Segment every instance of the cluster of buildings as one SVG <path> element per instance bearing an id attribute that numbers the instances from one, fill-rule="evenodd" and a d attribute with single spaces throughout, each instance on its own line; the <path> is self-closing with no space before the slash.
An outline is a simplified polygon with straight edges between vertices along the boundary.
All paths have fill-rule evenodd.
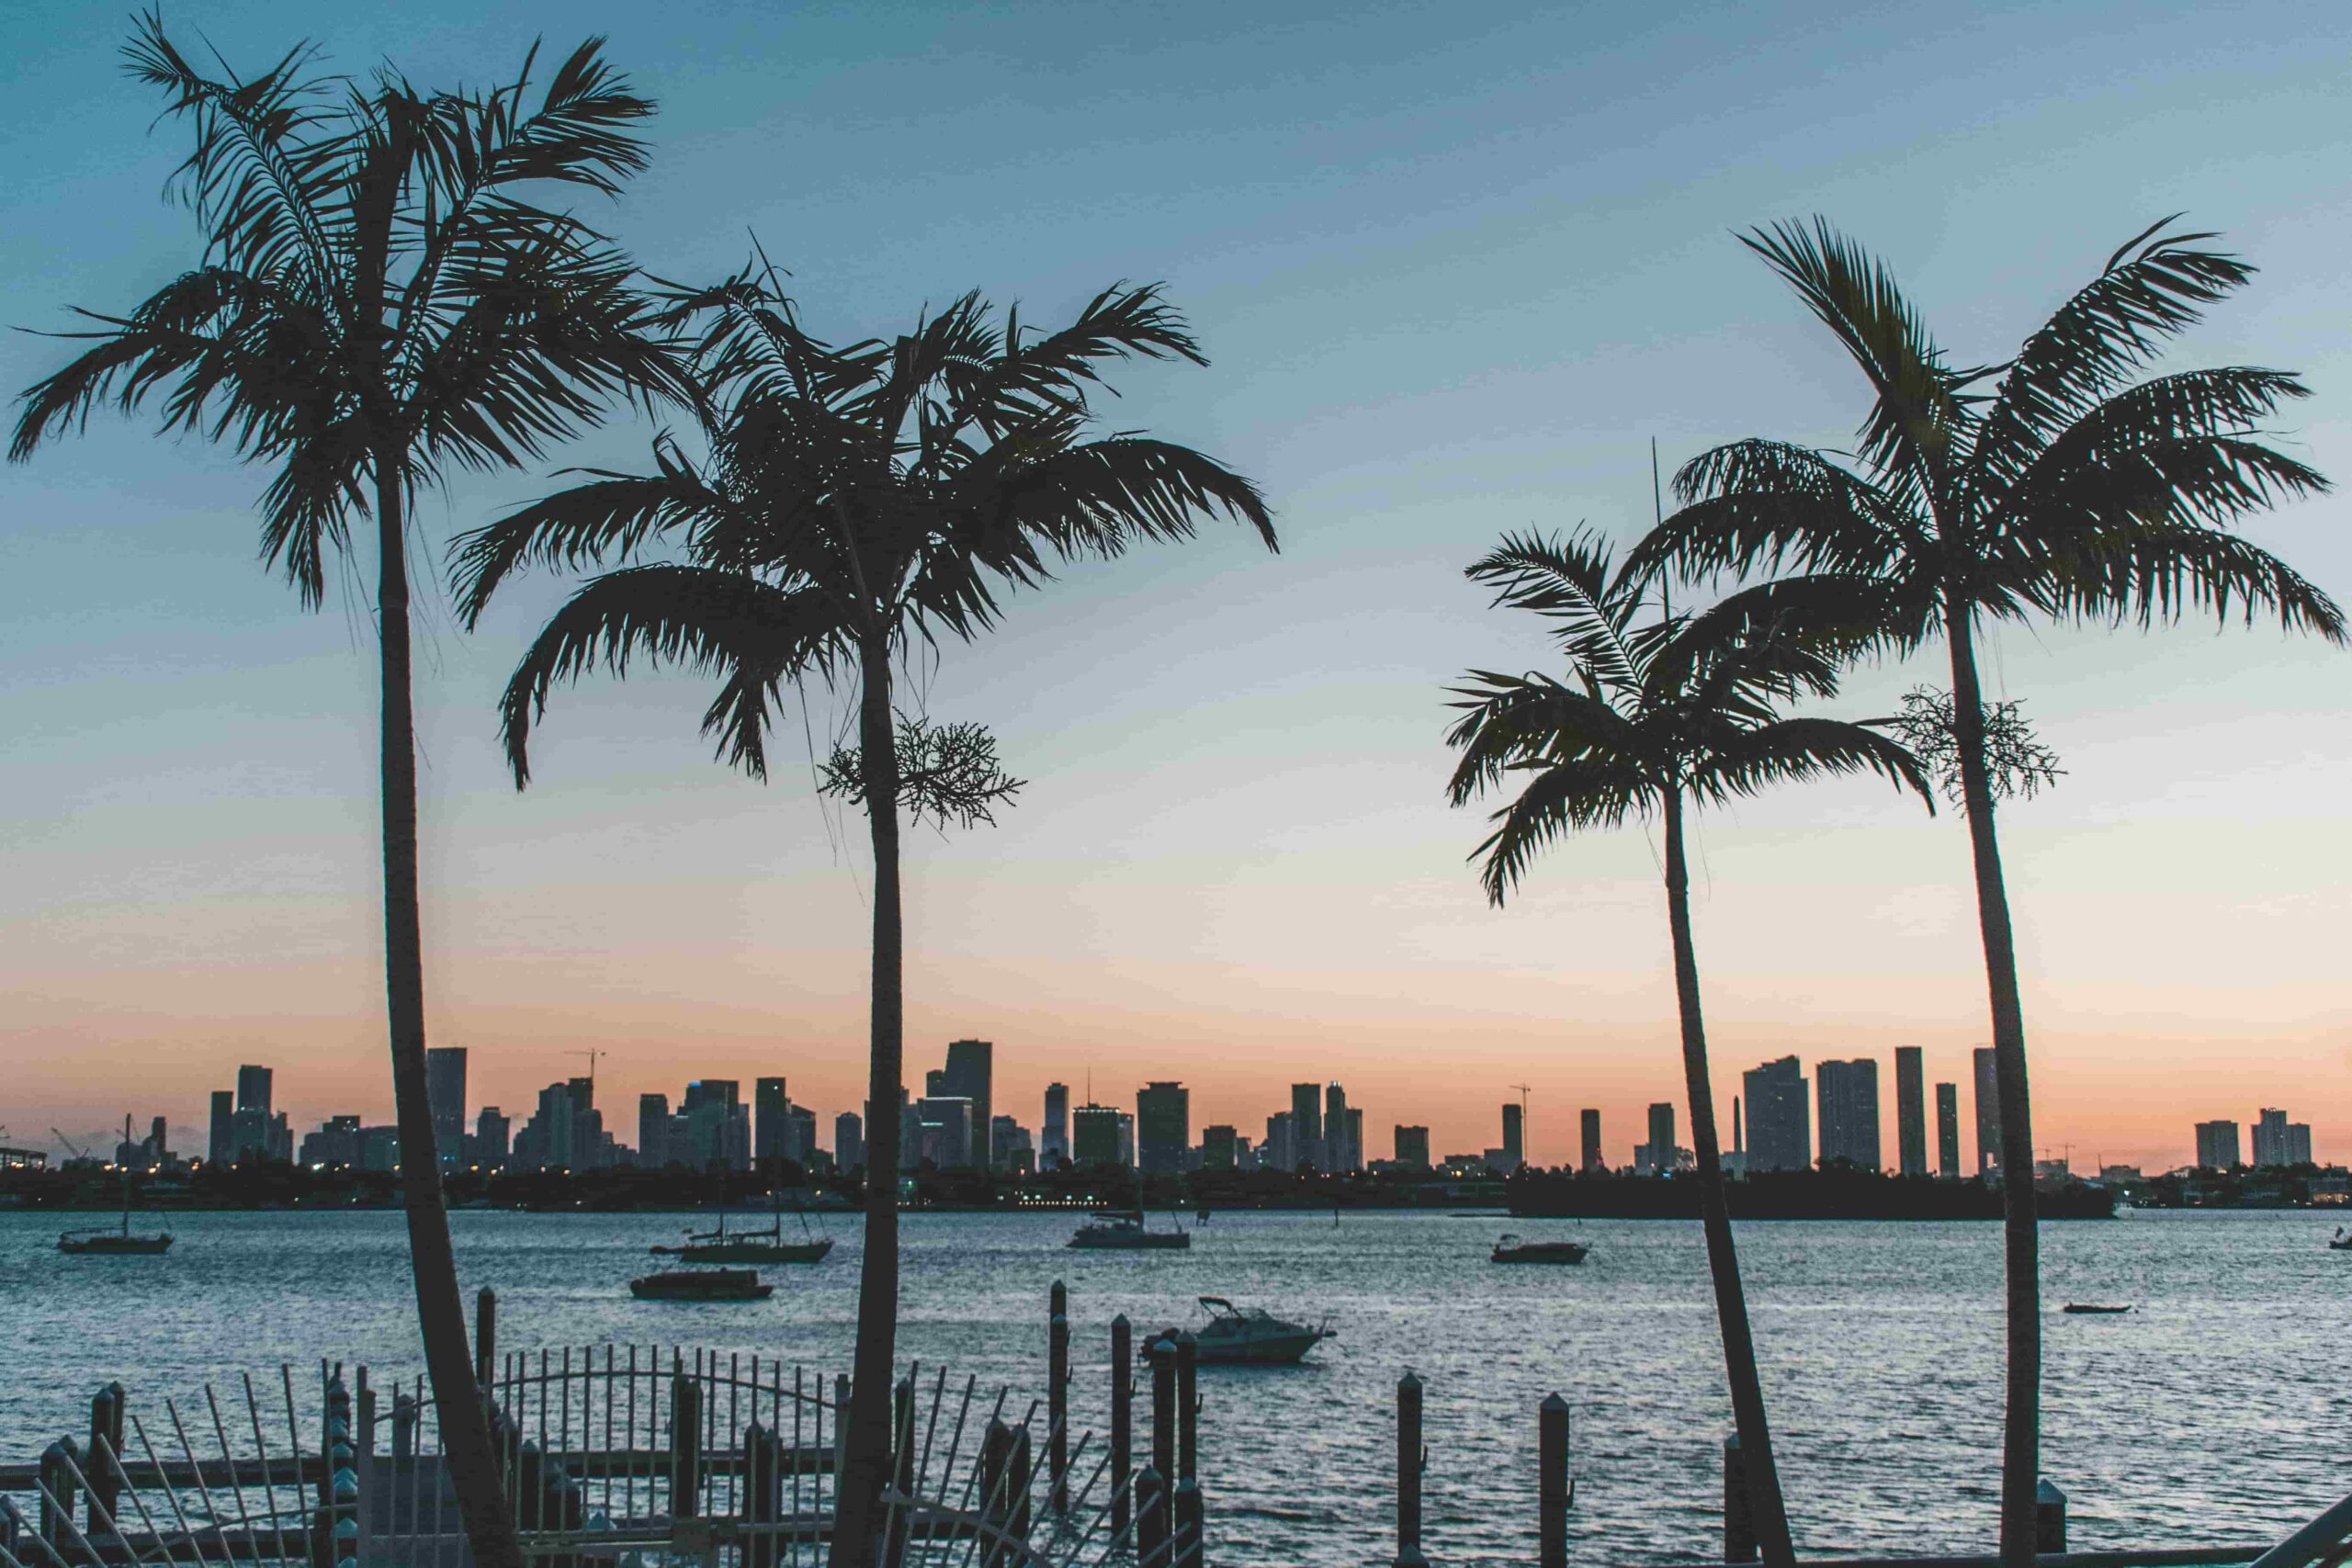
<path id="1" fill-rule="evenodd" d="M 2199 1169 L 2224 1171 L 2247 1164 L 2256 1168 L 2282 1168 L 2313 1164 L 2311 1130 L 2307 1123 L 2290 1122 L 2285 1110 L 2262 1108 L 2252 1129 L 2252 1160 L 2241 1159 L 2240 1124 L 2227 1118 L 2195 1123 L 2196 1164 Z"/>

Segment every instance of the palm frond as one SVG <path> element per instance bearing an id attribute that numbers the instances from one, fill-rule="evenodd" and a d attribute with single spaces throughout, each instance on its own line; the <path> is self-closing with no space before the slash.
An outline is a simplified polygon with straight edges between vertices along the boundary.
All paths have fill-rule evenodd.
<path id="1" fill-rule="evenodd" d="M 1645 773 L 1614 758 L 1576 758 L 1525 764 L 1528 783 L 1517 797 L 1488 818 L 1495 829 L 1468 857 L 1480 864 L 1480 882 L 1491 904 L 1499 908 L 1522 880 L 1537 853 L 1573 830 L 1616 827 L 1647 809 L 1657 797 L 1657 786 Z"/>
<path id="2" fill-rule="evenodd" d="M 1724 804 L 1735 797 L 1755 795 L 1770 785 L 1807 781 L 1823 776 L 1866 773 L 1883 776 L 1899 788 L 1909 787 L 1934 812 L 1933 788 L 1917 759 L 1901 742 L 1862 725 L 1818 717 L 1788 717 L 1750 728 L 1726 727 L 1713 738 L 1690 772 L 1687 784 L 1695 797 L 1711 804 Z"/>
<path id="3" fill-rule="evenodd" d="M 1692 457 L 1677 471 L 1672 487 L 1680 505 L 1633 547 L 1623 569 L 1630 578 L 1647 582 L 1671 570 L 1695 581 L 1762 569 L 1878 574 L 1894 570 L 1906 553 L 1933 548 L 1928 525 L 1864 479 L 1810 448 L 1751 438 L 1717 446 Z"/>
<path id="4" fill-rule="evenodd" d="M 1465 577 L 1495 591 L 1494 605 L 1530 611 L 1553 623 L 1572 669 L 1589 672 L 1606 690 L 1628 692 L 1641 683 L 1641 663 L 1624 634 L 1627 623 L 1639 596 L 1613 569 L 1612 550 L 1599 534 L 1588 531 L 1566 538 L 1537 534 L 1507 535 L 1498 547 L 1465 569 Z"/>
<path id="5" fill-rule="evenodd" d="M 2282 630 L 2313 632 L 2334 644 L 2347 641 L 2343 612 L 2328 594 L 2268 551 L 2192 518 L 2160 514 L 2150 517 L 2123 514 L 2085 533 L 2081 542 L 2048 561 L 2035 587 L 2034 603 L 2049 615 L 2073 620 L 2135 621 L 2143 628 L 2207 610 L 2224 625 L 2234 613 L 2249 626 L 2259 614 L 2275 615 Z"/>
<path id="6" fill-rule="evenodd" d="M 1000 443 L 963 475 L 944 498 L 956 513 L 971 518 L 971 531 L 956 536 L 956 546 L 986 551 L 992 541 L 1015 532 L 1044 543 L 1063 558 L 1116 557 L 1139 542 L 1191 538 L 1199 521 L 1221 516 L 1251 527 L 1270 552 L 1280 550 L 1270 506 L 1257 485 L 1204 453 L 1180 445 L 1131 434 L 1121 434 L 1065 446 L 1050 440 L 1033 457 L 1016 435 Z"/>
<path id="7" fill-rule="evenodd" d="M 1445 744 L 1461 753 L 1448 785 L 1448 802 L 1457 807 L 1466 805 L 1516 769 L 1544 759 L 1611 758 L 1635 767 L 1653 767 L 1662 759 L 1652 754 L 1656 741 L 1605 698 L 1540 674 L 1513 675 L 1474 670 L 1448 692 L 1461 716 L 1447 732 Z"/>

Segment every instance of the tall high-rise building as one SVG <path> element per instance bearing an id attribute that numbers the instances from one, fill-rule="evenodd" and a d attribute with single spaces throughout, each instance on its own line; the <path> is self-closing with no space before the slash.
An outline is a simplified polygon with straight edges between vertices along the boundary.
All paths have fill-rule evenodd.
<path id="1" fill-rule="evenodd" d="M 1904 1176 L 1925 1176 L 1928 1171 L 1923 1051 L 1917 1046 L 1897 1046 L 1894 1052 L 1897 1102 L 1898 1168 Z"/>
<path id="2" fill-rule="evenodd" d="M 1936 1095 L 1938 1142 L 1938 1174 L 1944 1179 L 1957 1179 L 1962 1175 L 1961 1163 L 1957 1084 L 1946 1082 L 1935 1085 Z"/>
<path id="3" fill-rule="evenodd" d="M 209 1164 L 227 1168 L 233 1165 L 236 1159 L 234 1096 L 232 1090 L 223 1089 L 211 1092 L 209 1106 L 209 1122 L 207 1159 Z"/>
<path id="4" fill-rule="evenodd" d="M 838 1114 L 835 1120 L 834 1141 L 834 1156 L 836 1168 L 844 1172 L 862 1168 L 865 1163 L 864 1123 L 856 1112 L 844 1111 Z"/>
<path id="5" fill-rule="evenodd" d="M 2302 1123 L 2289 1123 L 2285 1111 L 2268 1108 L 2261 1110 L 2252 1133 L 2253 1165 L 2259 1168 L 2281 1168 L 2312 1164 L 2310 1125 Z"/>
<path id="6" fill-rule="evenodd" d="M 1587 1172 L 1603 1172 L 1608 1169 L 1602 1149 L 1600 1111 L 1596 1108 L 1584 1108 L 1579 1111 L 1580 1132 L 1580 1168 Z"/>
<path id="7" fill-rule="evenodd" d="M 1819 1156 L 1823 1164 L 1841 1159 L 1863 1169 L 1877 1171 L 1883 1168 L 1877 1062 L 1870 1057 L 1845 1061 L 1824 1060 L 1816 1065 Z"/>
<path id="8" fill-rule="evenodd" d="M 1213 1170 L 1230 1170 L 1238 1168 L 1240 1140 L 1236 1128 L 1229 1124 L 1212 1124 L 1204 1129 L 1201 1148 L 1202 1168 Z"/>
<path id="9" fill-rule="evenodd" d="M 1812 1130 L 1806 1082 L 1797 1058 L 1792 1055 L 1762 1064 L 1743 1075 L 1747 1141 L 1747 1168 L 1749 1172 L 1809 1169 L 1812 1160 Z"/>
<path id="10" fill-rule="evenodd" d="M 942 1169 L 971 1168 L 983 1165 L 984 1157 L 976 1148 L 976 1143 L 984 1142 L 987 1135 L 976 1123 L 976 1107 L 969 1098 L 962 1096 L 926 1096 L 916 1107 L 921 1117 L 922 1157 Z"/>
<path id="11" fill-rule="evenodd" d="M 1052 1169 L 1071 1161 L 1069 1116 L 1069 1088 L 1065 1083 L 1054 1082 L 1046 1089 L 1044 1114 L 1039 1154 L 1040 1169 Z"/>
<path id="12" fill-rule="evenodd" d="M 1661 1164 L 1670 1169 L 1673 1164 L 1673 1156 L 1677 1147 L 1676 1108 L 1671 1102 L 1651 1103 L 1647 1109 L 1647 1122 L 1650 1142 L 1654 1149 L 1660 1152 Z"/>
<path id="13" fill-rule="evenodd" d="M 676 1156 L 669 1146 L 672 1114 L 667 1095 L 660 1092 L 642 1092 L 639 1098 L 638 1143 L 639 1167 L 650 1170 L 662 1170 Z"/>
<path id="14" fill-rule="evenodd" d="M 1139 1144 L 1140 1169 L 1148 1174 L 1179 1174 L 1184 1169 L 1191 1145 L 1188 1090 L 1179 1082 L 1160 1081 L 1148 1084 L 1137 1091 L 1136 1113 Z"/>
<path id="15" fill-rule="evenodd" d="M 1524 1130 L 1524 1108 L 1517 1102 L 1505 1102 L 1501 1107 L 1501 1148 L 1508 1162 L 1515 1169 L 1525 1162 Z"/>
<path id="16" fill-rule="evenodd" d="M 1073 1116 L 1072 1163 L 1080 1167 L 1120 1165 L 1120 1111 L 1114 1108 L 1090 1104 L 1077 1108 Z"/>
<path id="17" fill-rule="evenodd" d="M 769 1163 L 791 1157 L 786 1146 L 790 1129 L 790 1107 L 786 1077 L 759 1077 L 754 1083 L 754 1162 L 763 1168 Z"/>
<path id="18" fill-rule="evenodd" d="M 1034 1152 L 1030 1133 L 1012 1116 L 1001 1115 L 992 1118 L 990 1134 L 990 1163 L 992 1167 L 1007 1170 L 1025 1170 L 1034 1168 Z"/>
<path id="19" fill-rule="evenodd" d="M 1998 1089 L 1995 1051 L 1989 1047 L 1979 1047 L 1973 1053 L 1974 1115 L 1978 1177 L 1984 1178 L 1996 1174 L 2000 1165 Z"/>
<path id="20" fill-rule="evenodd" d="M 2239 1125 L 2233 1120 L 2217 1120 L 2196 1123 L 2197 1165 L 2200 1168 L 2225 1171 L 2241 1164 Z"/>
<path id="21" fill-rule="evenodd" d="M 464 1164 L 464 1118 L 467 1095 L 468 1051 L 463 1047 L 428 1048 L 425 1054 L 428 1105 L 437 1156 L 445 1171 Z"/>
<path id="22" fill-rule="evenodd" d="M 1268 1116 L 1264 1141 L 1261 1150 L 1261 1168 L 1279 1170 L 1287 1173 L 1295 1172 L 1299 1162 L 1292 1112 L 1284 1111 Z"/>
<path id="23" fill-rule="evenodd" d="M 483 1106 L 477 1114 L 475 1134 L 469 1158 L 473 1164 L 486 1169 L 503 1168 L 509 1163 L 512 1132 L 510 1121 L 497 1106 Z"/>
<path id="24" fill-rule="evenodd" d="M 1344 1174 L 1361 1168 L 1360 1152 L 1351 1148 L 1350 1143 L 1351 1118 L 1345 1089 L 1335 1082 L 1327 1086 L 1324 1120 L 1324 1134 L 1326 1144 L 1324 1168 L 1329 1172 Z"/>
<path id="25" fill-rule="evenodd" d="M 1324 1131 L 1321 1120 L 1321 1094 L 1319 1086 L 1308 1083 L 1292 1085 L 1291 1132 L 1297 1163 L 1311 1166 L 1319 1170 L 1328 1169 L 1324 1149 Z"/>
<path id="26" fill-rule="evenodd" d="M 1359 1106 L 1347 1110 L 1345 1122 L 1350 1172 L 1360 1171 L 1364 1168 L 1363 1148 L 1363 1111 Z"/>
<path id="27" fill-rule="evenodd" d="M 257 1111 L 266 1117 L 272 1112 L 273 1070 L 267 1066 L 246 1065 L 239 1066 L 237 1079 L 237 1109 L 241 1111 Z"/>
<path id="28" fill-rule="evenodd" d="M 950 1042 L 945 1051 L 944 1089 L 946 1095 L 963 1097 L 971 1102 L 972 1126 L 977 1130 L 971 1164 L 984 1168 L 990 1162 L 987 1130 L 992 1126 L 993 1043 L 973 1038 Z"/>
<path id="29" fill-rule="evenodd" d="M 1396 1164 L 1411 1168 L 1425 1170 L 1430 1168 L 1429 1129 L 1425 1126 L 1407 1126 L 1399 1124 L 1394 1128 L 1394 1156 Z"/>

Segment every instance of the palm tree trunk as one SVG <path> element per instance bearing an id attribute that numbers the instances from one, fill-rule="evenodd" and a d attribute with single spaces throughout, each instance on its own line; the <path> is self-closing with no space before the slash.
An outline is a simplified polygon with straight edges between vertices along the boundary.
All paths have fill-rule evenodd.
<path id="1" fill-rule="evenodd" d="M 866 1137 L 865 1221 L 845 1470 L 839 1485 L 835 1525 L 829 1553 L 829 1568 L 869 1568 L 882 1521 L 881 1494 L 889 1472 L 899 1278 L 899 1181 L 903 1055 L 902 931 L 899 830 L 896 808 L 899 784 L 891 701 L 890 649 L 887 632 L 865 637 L 862 649 L 860 739 L 874 863 L 870 1066 Z"/>
<path id="2" fill-rule="evenodd" d="M 2000 1553 L 2006 1568 L 2031 1568 L 2036 1548 L 2041 1309 L 2039 1286 L 2036 1194 L 2027 1061 L 2013 937 L 1994 819 L 1994 803 L 1986 761 L 1981 689 L 1973 653 L 1973 607 L 1948 598 L 1945 615 L 1954 685 L 1955 739 L 1972 846 L 1993 1031 L 2000 1142 L 1998 1165 L 2004 1194 L 2007 1298 L 2007 1390 L 2000 1512 Z"/>
<path id="3" fill-rule="evenodd" d="M 1762 1558 L 1768 1568 L 1791 1568 L 1794 1559 L 1791 1531 L 1776 1466 L 1731 1227 L 1714 1113 L 1690 910 L 1682 803 L 1679 790 L 1669 788 L 1664 801 L 1666 878 L 1688 1102 L 1694 1147 L 1702 1225 L 1738 1438 L 1747 1478 L 1752 1519 Z"/>
<path id="4" fill-rule="evenodd" d="M 401 452 L 390 448 L 376 463 L 379 555 L 380 768 L 388 1011 L 401 1178 L 419 1324 L 443 1450 L 477 1568 L 523 1568 L 523 1559 L 473 1369 L 445 1203 L 427 1089 L 419 882 L 415 747 L 412 706 L 412 657 Z"/>

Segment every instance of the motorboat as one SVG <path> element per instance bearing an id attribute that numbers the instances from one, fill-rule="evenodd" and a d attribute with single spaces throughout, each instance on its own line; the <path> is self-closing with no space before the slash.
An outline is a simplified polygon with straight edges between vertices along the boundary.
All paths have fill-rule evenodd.
<path id="1" fill-rule="evenodd" d="M 1100 1211 L 1091 1222 L 1080 1226 L 1066 1245 L 1070 1248 L 1113 1250 L 1189 1250 L 1191 1235 L 1181 1229 L 1155 1233 L 1146 1227 L 1142 1210 L 1125 1211 Z"/>
<path id="2" fill-rule="evenodd" d="M 2330 1250 L 2346 1251 L 2352 1251 L 2352 1235 L 2347 1235 L 2343 1227 L 2339 1226 L 2335 1236 L 2327 1244 Z"/>
<path id="3" fill-rule="evenodd" d="M 631 1280 L 631 1294 L 641 1300 L 667 1300 L 727 1302 L 764 1300 L 773 1294 L 775 1286 L 762 1282 L 755 1270 L 746 1269 L 671 1269 Z"/>
<path id="4" fill-rule="evenodd" d="M 729 1234 L 724 1207 L 720 1209 L 717 1229 L 705 1233 L 689 1232 L 684 1246 L 656 1246 L 650 1250 L 656 1256 L 673 1257 L 690 1265 L 775 1262 L 809 1265 L 824 1258 L 833 1247 L 832 1238 L 809 1235 L 805 1210 L 799 1213 L 803 1238 L 786 1241 L 783 1234 L 781 1191 L 777 1191 L 774 1224 L 766 1229 Z"/>
<path id="5" fill-rule="evenodd" d="M 1491 1261 L 1496 1263 L 1570 1265 L 1580 1264 L 1589 1252 L 1589 1245 L 1572 1241 L 1524 1241 L 1516 1235 L 1507 1233 L 1498 1239 L 1491 1253 Z"/>
<path id="6" fill-rule="evenodd" d="M 1208 1314 L 1208 1323 L 1194 1335 L 1198 1361 L 1234 1364 L 1278 1364 L 1297 1362 L 1309 1348 L 1338 1333 L 1325 1325 L 1312 1326 L 1275 1317 L 1261 1308 L 1240 1308 L 1226 1298 L 1203 1295 L 1196 1299 Z"/>
<path id="7" fill-rule="evenodd" d="M 62 1232 L 57 1246 L 62 1254 L 80 1256 L 153 1256 L 166 1253 L 175 1238 L 167 1231 L 153 1235 L 133 1235 L 130 1227 L 130 1172 L 127 1162 L 121 1168 L 122 1211 L 119 1227 L 97 1227 Z M 125 1116 L 124 1144 L 130 1144 L 131 1120 Z"/>
<path id="8" fill-rule="evenodd" d="M 2126 1314 L 2132 1310 L 2130 1304 L 2112 1304 L 2069 1303 L 2061 1309 L 2066 1314 L 2091 1314 L 2103 1315 Z"/>

